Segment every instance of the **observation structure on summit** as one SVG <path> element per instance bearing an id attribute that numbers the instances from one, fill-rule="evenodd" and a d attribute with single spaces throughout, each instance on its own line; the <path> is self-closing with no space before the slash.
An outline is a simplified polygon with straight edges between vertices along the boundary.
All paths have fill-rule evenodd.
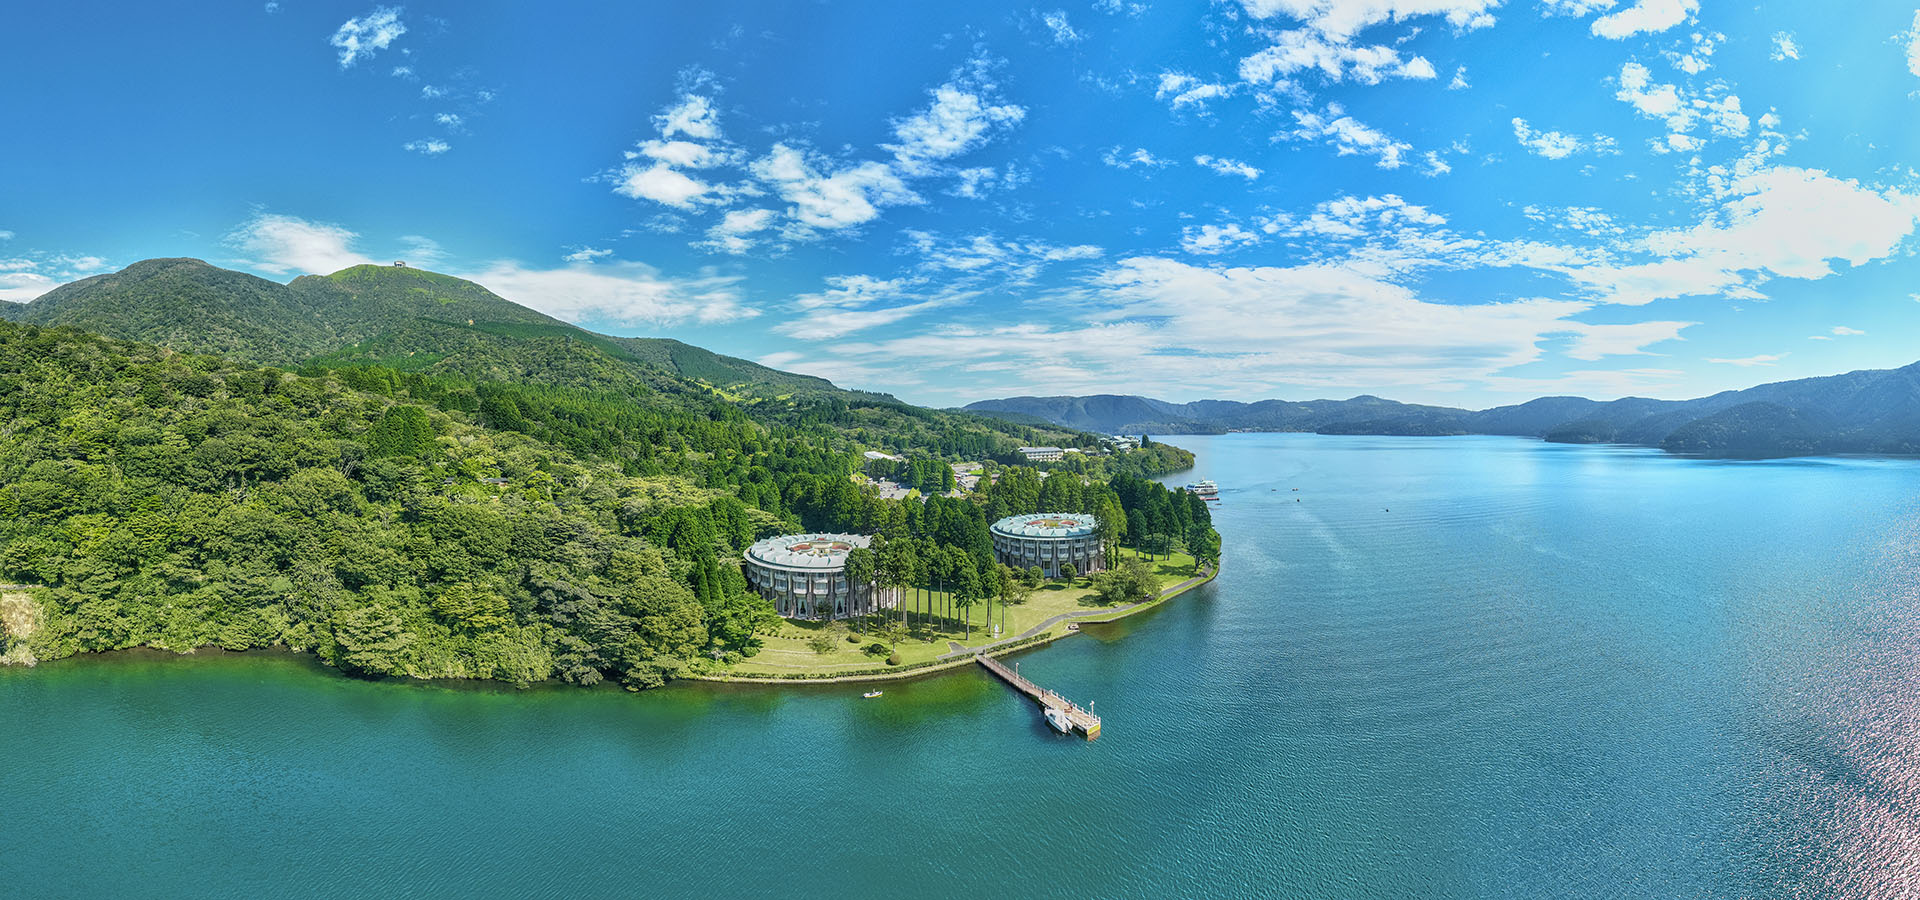
<path id="1" fill-rule="evenodd" d="M 767 538 L 752 545 L 743 556 L 748 584 L 772 603 L 783 618 L 832 619 L 863 615 L 897 605 L 900 591 L 896 588 L 875 589 L 871 584 L 850 584 L 845 571 L 847 556 L 853 549 L 871 547 L 871 537 L 851 534 L 800 534 Z"/>
<path id="2" fill-rule="evenodd" d="M 1104 558 L 1098 534 L 1098 519 L 1092 515 L 1047 513 L 1005 517 L 991 525 L 990 532 L 997 556 L 1005 564 L 1023 569 L 1038 565 L 1049 578 L 1060 577 L 1062 565 L 1071 563 L 1077 573 L 1084 574 L 1104 568 Z"/>

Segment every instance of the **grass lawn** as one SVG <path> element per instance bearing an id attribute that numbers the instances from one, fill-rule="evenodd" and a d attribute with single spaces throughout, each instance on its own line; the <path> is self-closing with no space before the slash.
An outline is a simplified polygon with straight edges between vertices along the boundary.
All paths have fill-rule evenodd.
<path id="1" fill-rule="evenodd" d="M 1057 581 L 1042 585 L 1023 603 L 1004 606 L 997 601 L 974 606 L 971 637 L 966 632 L 965 611 L 956 611 L 958 618 L 946 617 L 947 593 L 906 590 L 903 598 L 908 626 L 908 635 L 895 646 L 903 665 L 926 662 L 952 650 L 949 641 L 970 649 L 1019 634 L 1060 613 L 1106 609 L 1095 598 L 1084 577 L 1071 585 Z M 885 667 L 885 655 L 870 656 L 861 649 L 875 642 L 886 643 L 886 639 L 873 631 L 875 623 L 855 621 L 830 623 L 784 620 L 776 634 L 763 637 L 763 646 L 757 654 L 723 671 L 727 674 L 746 676 L 804 672 L 824 674 Z M 1174 553 L 1171 557 L 1151 560 L 1162 591 L 1195 575 L 1195 561 L 1187 554 Z M 810 641 L 820 634 L 832 638 L 828 653 L 817 652 Z M 996 638 L 985 620 L 989 609 L 997 625 L 1004 615 L 1004 631 Z M 1122 548 L 1122 555 L 1146 557 L 1131 549 Z M 899 621 L 901 609 L 889 611 L 891 619 Z"/>

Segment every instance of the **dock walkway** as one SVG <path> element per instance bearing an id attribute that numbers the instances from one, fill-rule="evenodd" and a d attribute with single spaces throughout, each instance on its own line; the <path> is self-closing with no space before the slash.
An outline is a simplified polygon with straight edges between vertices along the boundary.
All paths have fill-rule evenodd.
<path id="1" fill-rule="evenodd" d="M 1043 707 L 1057 709 L 1064 712 L 1074 731 L 1090 741 L 1100 736 L 1101 719 L 1089 711 L 1081 708 L 1057 693 L 1043 688 L 992 657 L 981 654 L 974 658 L 982 666 Z"/>

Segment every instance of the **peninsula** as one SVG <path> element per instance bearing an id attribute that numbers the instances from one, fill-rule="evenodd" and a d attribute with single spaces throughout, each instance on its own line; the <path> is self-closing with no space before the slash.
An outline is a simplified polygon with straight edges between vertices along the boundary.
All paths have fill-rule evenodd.
<path id="1" fill-rule="evenodd" d="M 28 304 L 0 306 L 0 445 L 0 582 L 7 583 L 0 658 L 19 662 L 135 647 L 164 649 L 294 647 L 354 675 L 656 686 L 681 677 L 756 677 L 916 669 L 958 651 L 1064 634 L 1067 621 L 1127 613 L 1216 568 L 1220 545 L 1205 502 L 1147 479 L 1191 466 L 1192 455 L 1173 447 L 920 407 L 666 340 L 601 336 L 507 301 L 478 284 L 412 267 L 362 266 L 282 284 L 188 259 L 155 259 L 63 286 Z"/>

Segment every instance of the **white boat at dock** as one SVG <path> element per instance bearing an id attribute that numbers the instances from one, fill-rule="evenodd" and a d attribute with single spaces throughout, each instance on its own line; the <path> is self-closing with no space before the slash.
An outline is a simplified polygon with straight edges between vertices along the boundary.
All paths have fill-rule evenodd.
<path id="1" fill-rule="evenodd" d="M 1063 734 L 1072 734 L 1072 725 L 1065 711 L 1057 707 L 1049 706 L 1044 708 L 1043 715 L 1049 725 L 1056 731 Z"/>

